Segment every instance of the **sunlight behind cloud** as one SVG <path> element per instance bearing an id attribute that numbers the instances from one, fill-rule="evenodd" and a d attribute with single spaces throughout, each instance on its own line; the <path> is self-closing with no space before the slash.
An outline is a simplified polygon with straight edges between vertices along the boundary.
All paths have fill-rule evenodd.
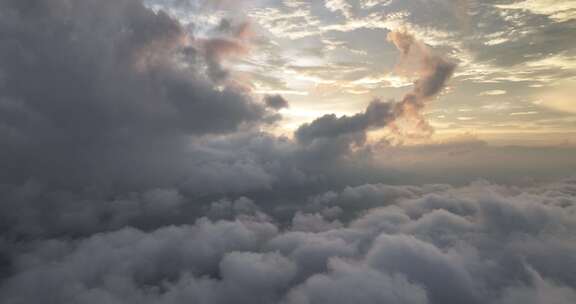
<path id="1" fill-rule="evenodd" d="M 561 82 L 560 84 L 550 87 L 540 95 L 538 100 L 535 103 L 542 106 L 549 107 L 555 110 L 570 113 L 576 113 L 576 81 L 569 81 L 567 82 Z"/>

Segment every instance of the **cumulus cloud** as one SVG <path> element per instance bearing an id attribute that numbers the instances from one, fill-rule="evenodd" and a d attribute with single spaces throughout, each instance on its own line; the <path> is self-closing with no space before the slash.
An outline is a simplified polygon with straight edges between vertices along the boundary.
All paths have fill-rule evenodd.
<path id="1" fill-rule="evenodd" d="M 127 228 L 94 235 L 79 240 L 49 239 L 35 241 L 24 247 L 13 247 L 8 250 L 13 263 L 0 289 L 0 299 L 8 303 L 92 303 L 99 300 L 108 303 L 182 303 L 193 301 L 205 303 L 372 303 L 384 301 L 391 303 L 519 303 L 542 300 L 568 304 L 574 298 L 576 287 L 572 265 L 576 250 L 570 234 L 576 227 L 574 191 L 574 179 L 557 183 L 523 188 L 477 183 L 465 187 L 435 186 L 421 189 L 392 203 L 385 200 L 368 207 L 355 218 L 338 225 L 325 225 L 320 229 L 300 231 L 303 221 L 320 223 L 320 215 L 296 214 L 292 224 L 283 227 L 271 217 L 240 215 L 235 219 L 212 221 L 200 218 L 195 224 L 165 227 L 150 231 Z M 377 188 L 384 198 L 395 187 Z"/>
<path id="2" fill-rule="evenodd" d="M 421 287 L 415 284 L 411 284 L 405 277 L 399 276 L 392 276 L 375 270 L 370 268 L 365 268 L 347 264 L 341 260 L 335 259 L 330 261 L 330 272 L 313 276 L 309 279 L 303 285 L 298 287 L 289 294 L 287 303 L 366 303 L 405 303 L 409 304 L 428 303 L 425 290 Z"/>

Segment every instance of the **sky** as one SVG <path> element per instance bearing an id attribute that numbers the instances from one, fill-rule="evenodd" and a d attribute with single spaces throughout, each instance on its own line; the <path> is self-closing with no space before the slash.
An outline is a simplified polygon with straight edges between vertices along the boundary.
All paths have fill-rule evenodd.
<path id="1" fill-rule="evenodd" d="M 576 159 L 574 95 L 576 2 L 567 0 L 466 1 L 462 0 L 283 0 L 0 0 L 0 302 L 14 304 L 184 304 L 337 304 L 341 303 L 436 304 L 576 304 Z"/>
<path id="2" fill-rule="evenodd" d="M 360 0 L 308 1 L 224 1 L 212 6 L 203 1 L 149 0 L 150 5 L 169 9 L 185 22 L 202 23 L 192 31 L 200 35 L 216 26 L 223 16 L 250 22 L 253 33 L 248 54 L 233 59 L 230 65 L 234 73 L 247 81 L 255 94 L 282 94 L 292 106 L 283 111 L 284 119 L 279 131 L 288 133 L 302 123 L 328 112 L 342 115 L 355 113 L 362 109 L 374 98 L 389 100 L 399 99 L 412 85 L 415 76 L 397 69 L 399 58 L 395 46 L 384 38 L 389 31 L 404 29 L 459 66 L 447 89 L 425 108 L 425 115 L 435 129 L 435 139 L 445 139 L 465 132 L 497 144 L 555 144 L 574 141 L 576 123 L 573 98 L 575 83 L 575 2 L 568 0 L 482 1 L 469 0 L 393 1 Z M 203 13 L 198 17 L 189 7 L 201 8 Z"/>

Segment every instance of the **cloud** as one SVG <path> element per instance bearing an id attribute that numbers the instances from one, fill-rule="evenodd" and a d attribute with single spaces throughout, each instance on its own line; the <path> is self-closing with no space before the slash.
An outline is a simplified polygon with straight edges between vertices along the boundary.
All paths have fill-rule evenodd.
<path id="1" fill-rule="evenodd" d="M 576 111 L 572 105 L 571 99 L 574 93 L 574 81 L 562 81 L 553 86 L 549 88 L 544 89 L 542 93 L 539 94 L 538 99 L 535 103 L 544 107 L 550 108 L 554 110 L 569 113 L 576 113 Z"/>
<path id="2" fill-rule="evenodd" d="M 548 301 L 552 303 L 567 303 L 576 300 L 576 295 L 573 289 L 558 285 L 543 278 L 534 270 L 530 269 L 530 273 L 533 281 L 531 286 L 518 286 L 507 289 L 501 303 L 505 304 L 524 303 L 537 303 L 543 301 Z"/>
<path id="3" fill-rule="evenodd" d="M 418 77 L 414 84 L 413 90 L 405 95 L 403 99 L 395 105 L 395 115 L 398 118 L 408 118 L 416 121 L 416 125 L 419 130 L 428 133 L 434 131 L 423 116 L 422 111 L 429 100 L 439 94 L 453 74 L 457 65 L 448 61 L 444 58 L 434 54 L 422 43 L 416 40 L 411 34 L 401 31 L 393 31 L 388 34 L 388 40 L 394 44 L 401 53 L 402 57 L 401 65 L 415 55 L 419 65 L 415 72 Z"/>
<path id="4" fill-rule="evenodd" d="M 352 5 L 346 0 L 326 0 L 325 3 L 327 9 L 334 12 L 340 11 L 346 18 L 350 18 L 353 16 Z"/>
<path id="5" fill-rule="evenodd" d="M 2 51 L 0 58 L 5 76 L 0 104 L 0 115 L 3 120 L 0 141 L 4 149 L 0 153 L 1 163 L 12 164 L 1 173 L 3 182 L 26 179 L 31 176 L 69 184 L 73 181 L 83 182 L 87 179 L 116 183 L 157 180 L 164 178 L 155 168 L 163 167 L 165 173 L 172 171 L 177 175 L 179 163 L 186 158 L 186 147 L 191 136 L 227 133 L 270 119 L 270 112 L 240 91 L 227 87 L 218 90 L 199 72 L 203 68 L 188 57 L 201 56 L 187 42 L 187 37 L 180 24 L 162 11 L 152 12 L 136 0 L 105 1 L 97 5 L 91 1 L 71 4 L 66 1 L 58 1 L 22 4 L 17 1 L 2 2 Z M 209 45 L 208 61 L 237 49 L 221 40 L 213 40 Z M 111 175 L 119 178 L 124 175 L 126 180 L 107 180 Z"/>
<path id="6" fill-rule="evenodd" d="M 433 132 L 432 128 L 424 118 L 422 112 L 427 102 L 440 93 L 454 72 L 456 65 L 439 56 L 434 54 L 424 45 L 407 32 L 399 31 L 389 32 L 388 40 L 393 43 L 401 53 L 402 63 L 414 56 L 418 63 L 416 73 L 418 77 L 411 92 L 407 93 L 401 101 L 394 103 L 384 103 L 379 100 L 375 100 L 370 103 L 364 112 L 351 116 L 337 117 L 333 114 L 324 115 L 310 123 L 300 126 L 295 132 L 295 137 L 300 143 L 309 144 L 318 139 L 341 139 L 340 143 L 346 146 L 352 143 L 363 144 L 368 130 L 390 127 L 397 132 L 403 132 L 396 122 L 404 119 L 415 120 L 417 129 L 426 133 Z M 348 140 L 341 141 L 345 136 Z"/>
<path id="7" fill-rule="evenodd" d="M 508 94 L 506 90 L 488 90 L 488 91 L 481 92 L 479 96 L 496 96 Z"/>
<path id="8" fill-rule="evenodd" d="M 280 95 L 268 95 L 266 96 L 265 96 L 264 100 L 267 106 L 271 108 L 276 109 L 288 108 L 289 104 L 287 100 L 283 97 Z"/>
<path id="9" fill-rule="evenodd" d="M 357 303 L 408 303 L 413 304 L 428 303 L 425 290 L 419 286 L 411 283 L 402 276 L 391 276 L 374 270 L 369 268 L 364 269 L 353 265 L 348 265 L 343 261 L 335 259 L 330 261 L 330 272 L 326 274 L 322 274 L 316 275 L 307 280 L 305 284 L 295 289 L 289 294 L 287 303 L 348 303 L 352 302 Z"/>
<path id="10" fill-rule="evenodd" d="M 448 302 L 495 303 L 518 303 L 538 294 L 543 299 L 565 303 L 574 298 L 576 285 L 570 268 L 576 249 L 568 234 L 576 227 L 573 179 L 554 183 L 522 187 L 476 183 L 463 187 L 441 186 L 413 187 L 413 193 L 392 202 L 383 200 L 381 205 L 357 205 L 365 210 L 352 220 L 308 232 L 297 231 L 303 217 L 314 218 L 302 213 L 296 215 L 293 223 L 282 228 L 272 217 L 264 218 L 243 214 L 234 219 L 215 221 L 200 219 L 194 224 L 164 227 L 149 231 L 128 228 L 97 234 L 76 240 L 48 239 L 31 242 L 29 246 L 8 248 L 7 252 L 14 262 L 0 289 L 0 299 L 6 302 L 36 303 L 41 299 L 47 303 L 92 303 L 96 301 L 131 303 L 183 303 L 194 301 L 209 303 L 335 303 L 387 301 L 393 303 L 444 303 Z M 390 191 L 404 191 L 402 186 L 375 187 L 385 198 Z M 358 196 L 349 203 L 361 203 L 363 198 Z"/>
<path id="11" fill-rule="evenodd" d="M 526 0 L 508 4 L 502 4 L 495 6 L 502 9 L 519 10 L 525 10 L 535 14 L 545 15 L 556 21 L 561 22 L 569 21 L 576 18 L 576 6 L 573 2 L 566 0 L 555 1 L 545 0 Z"/>
<path id="12" fill-rule="evenodd" d="M 195 41 L 199 48 L 203 50 L 207 63 L 207 73 L 211 80 L 218 83 L 228 79 L 229 73 L 223 66 L 223 62 L 228 58 L 240 56 L 244 55 L 248 53 L 248 41 L 251 34 L 250 23 L 244 22 L 234 26 L 228 19 L 222 19 L 217 29 L 221 37 L 215 37 L 200 39 Z"/>
<path id="13" fill-rule="evenodd" d="M 391 104 L 375 100 L 367 107 L 364 113 L 360 113 L 353 116 L 347 116 L 337 117 L 333 114 L 329 114 L 317 119 L 311 123 L 302 125 L 295 133 L 295 137 L 302 143 L 307 143 L 311 142 L 315 139 L 322 138 L 334 138 L 343 135 L 363 133 L 370 129 L 374 128 L 385 127 L 391 118 Z"/>
<path id="14" fill-rule="evenodd" d="M 367 132 L 387 127 L 408 112 L 403 105 L 413 102 L 416 110 L 441 92 L 454 67 L 404 32 L 399 47 L 406 57 L 416 56 L 418 79 L 408 100 L 397 103 L 374 100 L 360 113 L 345 116 L 325 115 L 297 129 L 292 139 L 262 131 L 288 103 L 280 96 L 270 96 L 258 103 L 246 90 L 210 75 L 210 61 L 223 69 L 226 57 L 239 54 L 248 36 L 248 25 L 221 20 L 206 37 L 191 36 L 183 24 L 159 9 L 149 9 L 136 0 L 75 1 L 59 0 L 25 1 L 9 0 L 0 3 L 0 122 L 0 303 L 377 303 L 518 303 L 536 294 L 566 304 L 573 300 L 576 281 L 572 267 L 576 254 L 572 233 L 576 227 L 575 179 L 544 183 L 524 179 L 500 185 L 483 181 L 467 184 L 469 180 L 484 176 L 485 171 L 503 177 L 555 177 L 573 172 L 573 147 L 522 148 L 518 147 L 491 147 L 477 140 L 415 146 L 397 146 L 367 141 Z M 294 19 L 313 20 L 301 9 L 311 7 L 304 1 L 285 2 Z M 192 10 L 209 2 L 179 2 Z M 455 184 L 421 184 L 447 179 Z M 368 6 L 386 5 L 372 1 L 362 2 Z M 215 5 L 233 4 L 219 1 Z"/>

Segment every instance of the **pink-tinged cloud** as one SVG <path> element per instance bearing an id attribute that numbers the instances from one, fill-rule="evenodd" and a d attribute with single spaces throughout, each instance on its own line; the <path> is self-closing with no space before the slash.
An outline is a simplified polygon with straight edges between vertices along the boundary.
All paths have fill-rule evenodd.
<path id="1" fill-rule="evenodd" d="M 439 55 L 435 54 L 425 45 L 415 39 L 413 35 L 405 31 L 394 31 L 389 33 L 388 40 L 393 43 L 402 54 L 401 65 L 411 60 L 415 60 L 419 63 L 414 72 L 418 77 L 411 92 L 407 93 L 401 101 L 395 105 L 394 120 L 401 119 L 407 119 L 415 122 L 418 129 L 430 135 L 434 131 L 424 117 L 422 112 L 431 99 L 439 94 L 453 75 L 456 65 Z"/>
<path id="2" fill-rule="evenodd" d="M 249 22 L 243 22 L 235 28 L 231 28 L 226 30 L 223 37 L 217 37 L 205 39 L 197 39 L 196 42 L 204 54 L 208 67 L 208 75 L 214 82 L 220 82 L 228 78 L 228 71 L 222 65 L 224 60 L 231 58 L 242 56 L 248 53 L 249 49 L 249 41 L 252 35 L 251 27 Z"/>
<path id="3" fill-rule="evenodd" d="M 404 31 L 392 31 L 387 38 L 400 50 L 402 57 L 400 64 L 402 65 L 414 60 L 418 62 L 417 68 L 414 72 L 418 77 L 411 91 L 405 95 L 401 101 L 394 103 L 386 103 L 377 99 L 371 102 L 365 112 L 350 116 L 337 117 L 333 114 L 321 117 L 310 123 L 302 125 L 296 130 L 295 135 L 299 142 L 307 144 L 319 140 L 336 140 L 343 137 L 347 138 L 347 144 L 364 142 L 367 131 L 387 127 L 395 133 L 406 134 L 398 122 L 403 121 L 408 121 L 412 123 L 419 133 L 429 135 L 434 131 L 423 115 L 423 110 L 433 97 L 437 96 L 443 89 L 457 66 L 442 57 L 433 53 L 427 46 L 417 40 L 410 34 Z"/>

